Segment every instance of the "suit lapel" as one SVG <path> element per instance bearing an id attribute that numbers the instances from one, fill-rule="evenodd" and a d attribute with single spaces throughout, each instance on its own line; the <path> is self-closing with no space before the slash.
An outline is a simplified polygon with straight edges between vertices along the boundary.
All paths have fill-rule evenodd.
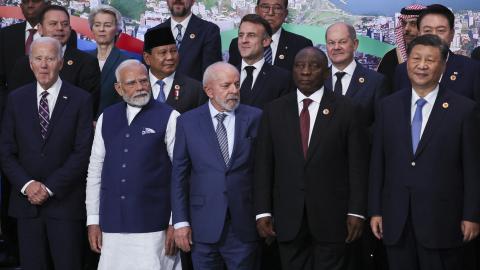
<path id="1" fill-rule="evenodd" d="M 120 56 L 120 50 L 115 47 L 113 47 L 108 57 L 107 58 L 105 63 L 102 69 L 101 76 L 101 80 L 102 84 L 105 84 L 105 80 L 107 79 L 109 74 L 113 74 L 114 72 L 113 68 L 118 60 Z M 97 54 L 97 50 L 95 50 L 95 57 Z"/>
<path id="2" fill-rule="evenodd" d="M 268 63 L 264 63 L 261 70 L 260 70 L 258 75 L 255 81 L 250 94 L 250 104 L 253 104 L 256 99 L 261 92 L 265 91 L 264 86 L 264 85 L 268 78 L 268 73 L 270 69 L 270 67 Z"/>
<path id="3" fill-rule="evenodd" d="M 39 144 L 43 144 L 43 140 L 41 136 L 40 118 L 39 117 L 38 106 L 36 83 L 34 83 L 33 82 L 31 91 L 28 93 L 29 97 L 28 99 L 29 101 L 28 105 L 26 107 L 27 111 L 27 115 L 31 115 L 32 117 L 32 128 L 35 139 L 38 140 Z"/>
<path id="4" fill-rule="evenodd" d="M 194 43 L 194 42 L 198 36 L 199 31 L 198 26 L 198 20 L 196 16 L 192 14 L 192 16 L 185 30 L 183 35 L 182 40 L 180 47 L 179 52 L 180 55 L 185 53 L 190 50 Z"/>
<path id="5" fill-rule="evenodd" d="M 324 83 L 324 87 L 325 91 L 328 91 L 333 92 L 334 88 L 333 89 L 332 77 L 332 73 L 331 75 L 332 71 L 331 66 L 329 68 L 329 75 L 326 79 Z"/>
<path id="6" fill-rule="evenodd" d="M 450 50 L 449 54 L 449 58 L 446 65 L 446 68 L 441 80 L 441 85 L 451 89 L 455 89 L 455 82 L 460 79 L 462 71 L 459 65 L 458 57 L 452 52 Z"/>
<path id="7" fill-rule="evenodd" d="M 357 65 L 352 76 L 350 83 L 345 95 L 351 98 L 362 88 L 365 82 L 365 75 L 363 69 L 363 68 L 357 61 Z"/>
<path id="8" fill-rule="evenodd" d="M 278 44 L 276 53 L 275 58 L 275 62 L 274 62 L 276 66 L 279 66 L 279 64 L 285 62 L 285 61 L 287 58 L 288 54 L 288 50 L 287 39 L 288 33 L 282 28 L 279 40 L 279 44 Z"/>
<path id="9" fill-rule="evenodd" d="M 202 105 L 202 110 L 200 114 L 201 120 L 202 121 L 198 121 L 199 128 L 205 136 L 207 143 L 209 143 L 211 148 L 215 154 L 217 160 L 217 164 L 223 164 L 224 167 L 226 167 L 225 162 L 222 155 L 213 123 L 210 112 L 208 103 Z"/>
<path id="10" fill-rule="evenodd" d="M 241 141 L 241 138 L 244 138 L 243 133 L 247 131 L 248 121 L 248 117 L 246 117 L 244 113 L 240 113 L 242 109 L 240 105 L 236 110 L 235 113 L 235 125 L 234 144 L 233 149 L 229 164 L 229 168 L 232 168 L 232 166 L 234 162 L 238 152 L 238 148 Z"/>
<path id="11" fill-rule="evenodd" d="M 307 163 L 311 158 L 319 144 L 323 136 L 324 132 L 328 132 L 328 125 L 335 111 L 336 103 L 335 105 L 333 93 L 324 90 L 324 93 L 320 103 L 316 118 L 310 140 L 309 146 L 307 152 Z"/>
<path id="12" fill-rule="evenodd" d="M 172 85 L 172 86 L 169 92 L 166 103 L 174 107 L 173 105 L 181 101 L 184 95 L 184 91 L 182 91 L 182 87 L 183 88 L 185 83 L 181 76 L 177 73 L 175 73 L 174 79 Z"/>
<path id="13" fill-rule="evenodd" d="M 59 92 L 50 121 L 49 123 L 46 137 L 44 141 L 45 142 L 47 141 L 53 129 L 63 113 L 63 112 L 66 107 L 68 103 L 68 100 L 70 97 L 67 92 L 65 82 L 62 82 L 62 85 Z"/>
<path id="14" fill-rule="evenodd" d="M 411 101 L 412 97 L 411 93 L 412 89 L 408 91 L 404 91 L 404 93 L 402 97 L 402 102 L 401 106 L 403 119 L 401 119 L 399 123 L 400 123 L 402 132 L 403 133 L 401 137 L 405 138 L 406 146 L 408 150 L 409 148 L 409 154 L 410 152 L 413 157 L 412 141 L 411 134 Z"/>
<path id="15" fill-rule="evenodd" d="M 287 128 L 285 129 L 286 137 L 291 139 L 293 145 L 292 149 L 294 149 L 295 153 L 298 157 L 298 159 L 304 160 L 303 148 L 302 146 L 300 130 L 300 121 L 298 105 L 297 96 L 296 90 L 295 92 L 291 93 L 289 98 L 290 99 L 286 100 L 287 104 L 286 108 L 284 115 L 285 123 Z"/>

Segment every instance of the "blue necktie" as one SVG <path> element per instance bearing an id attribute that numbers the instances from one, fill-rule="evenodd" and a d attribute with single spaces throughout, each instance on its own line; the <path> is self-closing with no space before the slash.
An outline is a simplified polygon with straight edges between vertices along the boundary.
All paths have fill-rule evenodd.
<path id="1" fill-rule="evenodd" d="M 225 164 L 228 166 L 230 158 L 229 155 L 228 145 L 227 132 L 223 122 L 225 118 L 227 115 L 223 113 L 219 113 L 214 117 L 216 118 L 218 123 L 217 124 L 216 131 L 217 137 L 222 155 L 224 159 Z"/>
<path id="2" fill-rule="evenodd" d="M 421 98 L 416 101 L 416 108 L 414 116 L 412 121 L 411 128 L 412 141 L 413 153 L 415 153 L 417 149 L 421 137 L 421 133 L 422 121 L 423 121 L 422 116 L 422 111 L 423 107 L 427 102 L 425 99 Z"/>
<path id="3" fill-rule="evenodd" d="M 268 64 L 272 64 L 272 51 L 271 46 L 269 46 L 265 48 L 264 53 L 265 62 L 270 63 Z"/>
<path id="4" fill-rule="evenodd" d="M 179 49 L 180 48 L 183 37 L 182 34 L 182 26 L 181 24 L 177 24 L 176 27 L 178 31 L 176 38 L 175 37 L 177 49 Z"/>
<path id="5" fill-rule="evenodd" d="M 160 86 L 160 90 L 158 95 L 156 99 L 158 101 L 164 103 L 166 101 L 166 97 L 164 92 L 164 88 L 165 84 L 162 80 L 159 80 L 155 83 L 158 84 Z"/>

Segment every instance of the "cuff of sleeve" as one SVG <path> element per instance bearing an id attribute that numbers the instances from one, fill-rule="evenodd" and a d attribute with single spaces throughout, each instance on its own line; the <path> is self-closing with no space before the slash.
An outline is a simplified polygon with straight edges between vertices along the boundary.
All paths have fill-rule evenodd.
<path id="1" fill-rule="evenodd" d="M 47 187 L 45 187 L 50 197 L 54 196 L 54 193 Z"/>
<path id="2" fill-rule="evenodd" d="M 272 216 L 271 213 L 264 213 L 256 215 L 256 220 L 260 220 L 258 219 L 265 217 L 270 217 Z"/>
<path id="3" fill-rule="evenodd" d="M 360 218 L 364 220 L 366 219 L 364 216 L 356 214 L 348 213 L 347 214 L 347 215 L 356 217 Z"/>
<path id="4" fill-rule="evenodd" d="M 170 226 L 173 225 L 172 222 L 172 211 L 170 214 L 169 224 Z"/>
<path id="5" fill-rule="evenodd" d="M 29 184 L 33 182 L 35 180 L 31 180 L 29 181 L 22 187 L 21 192 L 23 195 L 26 195 L 26 190 Z"/>
<path id="6" fill-rule="evenodd" d="M 179 222 L 174 224 L 174 229 L 179 229 L 184 227 L 188 227 L 190 226 L 189 222 Z"/>
<path id="7" fill-rule="evenodd" d="M 88 215 L 87 218 L 87 226 L 90 225 L 98 225 L 99 223 L 99 215 Z"/>

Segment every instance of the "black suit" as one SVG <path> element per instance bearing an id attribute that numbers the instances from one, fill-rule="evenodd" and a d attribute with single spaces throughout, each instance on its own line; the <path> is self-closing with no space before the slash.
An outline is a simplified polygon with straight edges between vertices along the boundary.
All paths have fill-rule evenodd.
<path id="1" fill-rule="evenodd" d="M 293 68 L 294 60 L 297 53 L 302 49 L 306 47 L 313 46 L 312 41 L 304 37 L 288 31 L 282 29 L 280 37 L 279 42 L 274 60 L 273 65 L 283 68 L 291 72 Z M 230 43 L 229 52 L 229 58 L 228 62 L 235 66 L 239 66 L 242 59 L 238 47 L 238 38 L 234 38 Z"/>
<path id="2" fill-rule="evenodd" d="M 278 67 L 265 63 L 262 67 L 250 91 L 240 91 L 241 98 L 240 99 L 241 103 L 263 109 L 266 104 L 290 92 L 293 87 L 290 72 Z M 236 68 L 240 69 L 240 65 Z"/>
<path id="3" fill-rule="evenodd" d="M 100 86 L 101 74 L 97 59 L 89 54 L 68 45 L 63 58 L 63 66 L 60 72 L 61 79 L 70 83 L 88 92 L 92 95 L 93 110 L 95 116 L 99 106 Z M 9 92 L 17 88 L 32 82 L 36 80 L 30 66 L 28 56 L 25 56 L 17 60 L 12 72 L 11 81 L 8 86 Z"/>
<path id="4" fill-rule="evenodd" d="M 331 91 L 324 91 L 309 144 L 306 160 L 303 153 L 301 141 L 297 92 L 286 95 L 267 105 L 264 111 L 258 137 L 255 168 L 254 191 L 255 214 L 272 213 L 284 269 L 311 269 L 296 267 L 292 254 L 304 254 L 314 246 L 329 243 L 335 246 L 331 250 L 336 250 L 334 257 L 344 253 L 344 245 L 347 234 L 346 225 L 347 213 L 365 215 L 368 166 L 368 140 L 366 128 L 361 125 L 356 108 L 347 98 L 334 96 Z M 297 243 L 286 252 L 281 246 L 286 246 Z M 319 258 L 314 264 L 321 263 Z M 308 258 L 302 263 L 308 263 Z M 298 255 L 307 257 L 311 255 Z"/>
<path id="5" fill-rule="evenodd" d="M 214 63 L 222 60 L 220 31 L 217 25 L 199 18 L 195 15 L 193 13 L 186 29 L 182 29 L 183 36 L 179 52 L 180 60 L 177 69 L 177 71 L 199 81 L 203 81 L 203 73 L 208 66 Z M 151 29 L 163 27 L 171 28 L 171 18 Z"/>
<path id="6" fill-rule="evenodd" d="M 9 95 L 3 119 L 0 146 L 1 167 L 12 186 L 9 207 L 9 214 L 18 220 L 19 241 L 22 269 L 51 269 L 48 265 L 48 254 L 50 250 L 56 269 L 81 269 L 85 227 L 85 180 L 92 139 L 92 113 L 90 96 L 84 91 L 64 81 L 62 85 L 53 111 L 45 140 L 41 137 L 38 111 L 36 83 L 29 84 L 16 90 Z M 33 179 L 41 182 L 55 194 L 40 206 L 32 205 L 20 191 L 25 184 Z"/>
<path id="7" fill-rule="evenodd" d="M 480 60 L 480 47 L 478 47 L 474 49 L 471 54 L 471 58 L 476 60 Z"/>
<path id="8" fill-rule="evenodd" d="M 173 83 L 168 96 L 166 102 L 169 105 L 181 114 L 185 112 L 195 108 L 205 103 L 208 99 L 203 89 L 202 84 L 198 81 L 176 72 L 175 74 Z"/>

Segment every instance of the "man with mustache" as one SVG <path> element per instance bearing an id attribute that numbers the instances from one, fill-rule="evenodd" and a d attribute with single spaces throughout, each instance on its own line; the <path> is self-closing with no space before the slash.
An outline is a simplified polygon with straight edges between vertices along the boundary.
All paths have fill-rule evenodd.
<path id="1" fill-rule="evenodd" d="M 115 88 L 124 101 L 106 108 L 97 121 L 87 178 L 86 199 L 88 237 L 91 249 L 101 254 L 98 269 L 103 270 L 117 269 L 124 270 L 181 269 L 179 258 L 173 238 L 173 226 L 169 225 L 170 213 L 170 190 L 171 160 L 175 135 L 176 118 L 180 114 L 169 106 L 151 98 L 151 88 L 146 67 L 137 60 L 126 60 L 118 66 L 115 73 L 117 80 Z"/>
<path id="2" fill-rule="evenodd" d="M 192 5 L 195 3 L 195 0 L 166 0 L 171 13 L 171 18 L 151 29 L 163 27 L 170 28 L 175 39 L 179 55 L 180 56 L 177 71 L 201 82 L 203 73 L 209 65 L 222 60 L 220 31 L 217 25 L 199 18 L 191 12 Z"/>
<path id="3" fill-rule="evenodd" d="M 240 104 L 240 76 L 236 68 L 230 64 L 217 62 L 206 69 L 203 81 L 204 89 L 210 100 L 207 104 L 183 114 L 178 119 L 173 161 L 172 180 L 172 199 L 173 221 L 175 228 L 175 241 L 178 247 L 187 252 L 191 250 L 194 270 L 222 270 L 225 263 L 228 269 L 256 269 L 258 262 L 257 258 L 258 240 L 253 209 L 253 152 L 261 113 L 260 109 Z"/>

